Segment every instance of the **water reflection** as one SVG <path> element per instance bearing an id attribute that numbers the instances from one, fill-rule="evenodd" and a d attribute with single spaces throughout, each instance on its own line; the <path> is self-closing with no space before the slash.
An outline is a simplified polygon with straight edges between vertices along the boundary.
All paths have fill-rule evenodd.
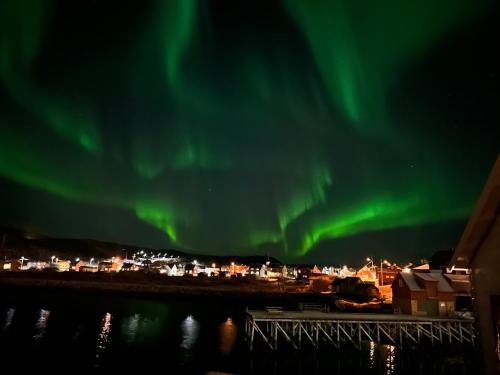
<path id="1" fill-rule="evenodd" d="M 375 368 L 377 363 L 376 362 L 376 348 L 377 346 L 375 342 L 371 341 L 370 340 L 369 351 L 369 367 L 371 368 Z"/>
<path id="2" fill-rule="evenodd" d="M 36 331 L 33 337 L 34 341 L 37 342 L 41 340 L 44 336 L 47 328 L 48 320 L 50 315 L 50 311 L 48 310 L 40 309 L 40 313 L 39 317 L 35 326 Z"/>
<path id="3" fill-rule="evenodd" d="M 198 337 L 199 331 L 199 322 L 194 319 L 192 315 L 188 315 L 181 324 L 182 337 L 181 348 L 189 350 L 193 347 Z"/>
<path id="4" fill-rule="evenodd" d="M 109 336 L 111 332 L 111 322 L 112 316 L 110 313 L 106 313 L 102 319 L 101 330 L 98 336 L 97 344 L 96 349 L 96 360 L 99 360 L 103 353 L 109 345 L 110 340 Z M 95 366 L 98 366 L 98 363 L 96 362 Z"/>
<path id="5" fill-rule="evenodd" d="M 3 330 L 5 331 L 9 328 L 12 323 L 13 318 L 15 313 L 15 309 L 13 308 L 9 308 L 6 315 L 6 319 L 4 324 L 3 326 Z"/>
<path id="6" fill-rule="evenodd" d="M 383 362 L 385 373 L 387 375 L 391 375 L 395 373 L 396 353 L 396 347 L 393 345 L 383 345 Z"/>
<path id="7" fill-rule="evenodd" d="M 138 332 L 139 322 L 141 317 L 140 314 L 135 314 L 130 317 L 124 320 L 123 322 L 122 329 L 122 333 L 127 343 L 130 344 L 136 341 L 137 334 Z"/>
<path id="8" fill-rule="evenodd" d="M 237 328 L 230 317 L 225 322 L 220 325 L 220 336 L 221 340 L 220 351 L 225 354 L 227 354 L 231 352 L 236 340 L 237 334 Z"/>

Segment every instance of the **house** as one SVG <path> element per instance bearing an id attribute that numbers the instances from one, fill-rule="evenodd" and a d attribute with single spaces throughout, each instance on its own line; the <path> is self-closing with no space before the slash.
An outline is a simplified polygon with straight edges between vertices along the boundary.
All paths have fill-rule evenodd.
<path id="1" fill-rule="evenodd" d="M 170 271 L 168 272 L 168 276 L 178 276 L 178 269 L 176 264 L 171 264 L 170 266 L 169 264 Z"/>
<path id="2" fill-rule="evenodd" d="M 356 272 L 354 270 L 350 269 L 346 266 L 344 265 L 339 272 L 339 277 L 343 278 L 347 277 L 351 277 L 355 276 Z"/>
<path id="3" fill-rule="evenodd" d="M 197 276 L 197 275 L 199 272 L 199 266 L 195 264 L 186 264 L 184 268 L 184 275 L 193 276 Z"/>
<path id="4" fill-rule="evenodd" d="M 470 313 L 472 309 L 471 280 L 469 274 L 462 274 L 455 273 L 451 274 L 442 274 L 447 279 L 454 291 L 456 296 L 455 303 L 455 310 L 458 311 Z"/>
<path id="5" fill-rule="evenodd" d="M 80 266 L 78 272 L 88 272 L 93 273 L 98 272 L 98 266 L 94 264 L 94 265 L 87 264 L 89 265 L 84 265 Z"/>
<path id="6" fill-rule="evenodd" d="M 267 265 L 266 269 L 267 273 L 266 274 L 267 278 L 271 278 L 273 279 L 278 278 L 282 278 L 283 276 L 283 267 L 284 266 L 279 263 L 272 263 L 268 265 Z"/>
<path id="7" fill-rule="evenodd" d="M 20 269 L 21 264 L 17 260 L 3 259 L 1 260 L 0 261 L 0 271 L 16 271 Z"/>
<path id="8" fill-rule="evenodd" d="M 98 271 L 101 272 L 110 272 L 112 269 L 112 262 L 106 261 L 101 261 L 103 262 L 99 262 L 98 267 Z"/>
<path id="9" fill-rule="evenodd" d="M 249 275 L 257 277 L 259 275 L 260 267 L 261 269 L 261 264 L 255 263 L 250 263 L 248 266 L 248 271 Z"/>
<path id="10" fill-rule="evenodd" d="M 379 286 L 390 285 L 392 284 L 398 274 L 401 270 L 402 269 L 397 266 L 393 265 L 386 266 L 388 265 L 382 264 L 382 267 L 377 267 L 377 277 Z"/>
<path id="11" fill-rule="evenodd" d="M 392 285 L 393 301 L 394 312 L 399 313 L 415 315 L 432 316 L 440 316 L 445 317 L 454 315 L 456 293 L 440 271 L 434 272 L 415 272 L 410 271 L 398 273 Z"/>
<path id="12" fill-rule="evenodd" d="M 500 261 L 500 155 L 499 155 L 473 211 L 453 255 L 449 265 L 452 271 L 464 271 L 471 269 L 472 290 L 474 303 L 473 307 L 476 320 L 476 327 L 479 332 L 479 351 L 483 357 L 484 374 L 498 374 L 500 357 L 500 274 L 499 269 Z"/>
<path id="13" fill-rule="evenodd" d="M 63 260 L 59 259 L 56 263 L 57 270 L 60 272 L 65 272 L 70 270 L 71 266 L 71 261 L 67 260 Z"/>
<path id="14" fill-rule="evenodd" d="M 370 267 L 366 265 L 365 266 L 361 268 L 356 272 L 356 276 L 360 278 L 361 280 L 366 281 L 375 282 L 377 279 L 377 273 L 374 267 Z"/>
<path id="15" fill-rule="evenodd" d="M 41 270 L 47 267 L 48 267 L 48 263 L 43 261 L 31 261 L 26 263 L 26 267 L 24 267 L 28 270 Z"/>

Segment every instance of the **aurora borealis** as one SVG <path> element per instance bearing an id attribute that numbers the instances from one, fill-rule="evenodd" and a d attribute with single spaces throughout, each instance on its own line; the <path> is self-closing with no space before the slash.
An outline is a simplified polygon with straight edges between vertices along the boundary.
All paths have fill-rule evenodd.
<path id="1" fill-rule="evenodd" d="M 410 246 L 412 255 L 423 256 L 443 246 L 453 246 L 500 148 L 498 62 L 494 52 L 498 5 L 492 1 L 347 1 L 293 0 L 244 2 L 191 0 L 136 2 L 4 0 L 0 4 L 0 182 L 1 224 L 24 227 L 60 236 L 86 237 L 220 254 L 265 253 L 289 260 L 342 259 L 385 250 L 395 257 Z"/>

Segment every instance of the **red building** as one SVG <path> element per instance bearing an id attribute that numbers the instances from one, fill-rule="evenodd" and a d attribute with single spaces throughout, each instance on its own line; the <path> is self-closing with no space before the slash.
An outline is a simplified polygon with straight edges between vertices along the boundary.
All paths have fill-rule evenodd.
<path id="1" fill-rule="evenodd" d="M 430 316 L 450 316 L 454 314 L 456 293 L 441 272 L 400 272 L 396 277 L 392 285 L 393 297 L 393 306 L 395 313 Z"/>
<path id="2" fill-rule="evenodd" d="M 396 277 L 401 270 L 400 268 L 389 267 L 387 268 L 384 267 L 381 273 L 380 268 L 377 268 L 377 277 L 379 285 L 391 285 L 394 281 Z"/>

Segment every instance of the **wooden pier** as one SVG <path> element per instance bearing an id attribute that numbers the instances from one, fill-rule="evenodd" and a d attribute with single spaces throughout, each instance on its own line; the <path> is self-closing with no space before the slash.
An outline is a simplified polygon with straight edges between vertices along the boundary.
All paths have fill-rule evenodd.
<path id="1" fill-rule="evenodd" d="M 351 345 L 361 350 L 362 341 L 393 345 L 402 348 L 408 344 L 418 345 L 425 343 L 433 344 L 454 343 L 461 343 L 474 345 L 475 338 L 474 321 L 469 319 L 452 319 L 414 316 L 410 315 L 353 313 L 339 313 L 315 311 L 286 311 L 272 310 L 268 311 L 247 311 L 245 326 L 246 337 L 252 351 L 256 340 L 260 339 L 273 351 L 278 350 L 278 343 L 290 346 L 299 351 L 304 344 L 317 349 L 321 346 L 331 346 L 337 349 L 344 345 Z"/>

